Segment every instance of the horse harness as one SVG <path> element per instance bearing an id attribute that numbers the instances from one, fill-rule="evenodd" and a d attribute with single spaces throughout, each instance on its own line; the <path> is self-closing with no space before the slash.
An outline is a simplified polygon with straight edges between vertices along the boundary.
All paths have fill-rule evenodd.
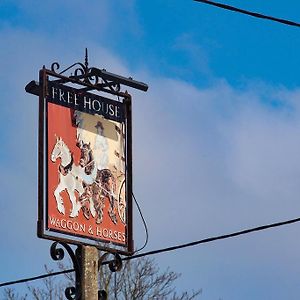
<path id="1" fill-rule="evenodd" d="M 71 155 L 71 159 L 70 163 L 65 166 L 64 167 L 61 163 L 59 166 L 59 172 L 64 176 L 65 176 L 72 170 L 72 166 L 74 161 L 73 156 L 73 152 Z"/>

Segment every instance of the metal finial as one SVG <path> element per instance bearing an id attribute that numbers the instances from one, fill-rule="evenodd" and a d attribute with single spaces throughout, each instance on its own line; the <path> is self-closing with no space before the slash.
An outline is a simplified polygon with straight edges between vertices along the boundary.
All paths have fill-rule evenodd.
<path id="1" fill-rule="evenodd" d="M 87 70 L 88 68 L 88 50 L 89 49 L 85 48 L 85 66 Z"/>

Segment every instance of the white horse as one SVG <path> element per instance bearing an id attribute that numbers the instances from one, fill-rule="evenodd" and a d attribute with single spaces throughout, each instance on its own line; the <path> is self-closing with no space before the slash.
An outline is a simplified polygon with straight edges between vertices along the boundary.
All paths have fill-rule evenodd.
<path id="1" fill-rule="evenodd" d="M 54 192 L 58 210 L 61 214 L 65 214 L 65 209 L 63 199 L 60 194 L 62 191 L 67 190 L 70 200 L 72 204 L 72 209 L 69 217 L 77 217 L 79 212 L 81 208 L 81 202 L 76 200 L 75 189 L 79 194 L 80 197 L 84 191 L 81 178 L 82 171 L 82 167 L 75 165 L 73 161 L 73 157 L 68 147 L 62 139 L 57 137 L 56 142 L 51 154 L 51 161 L 54 162 L 60 157 L 61 161 L 59 168 L 59 183 Z"/>

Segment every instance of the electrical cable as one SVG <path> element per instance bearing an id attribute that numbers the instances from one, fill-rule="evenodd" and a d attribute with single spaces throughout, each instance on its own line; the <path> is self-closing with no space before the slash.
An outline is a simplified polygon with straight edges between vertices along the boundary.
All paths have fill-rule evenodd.
<path id="1" fill-rule="evenodd" d="M 143 215 L 140 207 L 136 198 L 134 194 L 132 192 L 132 195 L 134 199 L 136 205 L 142 220 L 144 226 L 146 238 L 145 239 L 144 245 L 133 253 L 136 254 L 136 253 L 141 251 L 142 250 L 147 246 L 149 238 L 149 234 L 147 225 Z"/>
<path id="2" fill-rule="evenodd" d="M 300 218 L 295 218 L 297 219 L 293 219 L 285 221 L 261 226 L 240 231 L 232 233 L 219 236 L 212 237 L 200 240 L 174 246 L 146 252 L 128 257 L 123 258 L 122 260 L 128 260 L 142 257 L 146 256 L 153 255 L 165 252 L 168 252 L 197 245 L 207 243 L 218 240 L 221 240 L 247 234 L 254 232 L 265 230 L 271 228 L 287 225 L 298 222 L 300 222 Z"/>
<path id="3" fill-rule="evenodd" d="M 69 269 L 67 270 L 55 272 L 50 273 L 37 276 L 23 279 L 13 281 L 2 283 L 0 283 L 0 287 L 9 286 L 7 285 L 12 285 L 20 283 L 24 283 L 30 281 L 38 280 L 39 279 L 43 279 L 48 277 L 60 275 L 70 273 L 76 271 L 73 269 Z"/>
<path id="4" fill-rule="evenodd" d="M 291 224 L 295 223 L 300 222 L 300 218 L 291 219 L 286 221 L 279 222 L 261 226 L 247 229 L 219 236 L 212 237 L 188 243 L 160 249 L 142 253 L 135 255 L 122 258 L 123 261 L 139 258 L 147 256 L 152 255 L 168 252 L 201 244 L 212 242 L 217 240 L 221 240 L 251 233 L 261 231 L 272 228 Z M 46 274 L 30 278 L 23 279 L 9 282 L 1 283 L 0 287 L 6 286 L 18 283 L 26 282 L 30 281 L 44 278 L 52 276 L 59 275 L 72 272 L 75 270 L 73 269 L 63 271 L 50 273 L 51 274 Z M 114 261 L 103 261 L 102 265 L 108 264 Z"/>
<path id="5" fill-rule="evenodd" d="M 274 17 L 265 15 L 258 13 L 242 9 L 232 6 L 220 3 L 207 0 L 195 0 L 193 1 L 199 2 L 210 5 L 218 7 L 223 9 L 232 11 L 247 15 L 258 18 L 263 19 L 264 19 L 280 23 L 291 26 L 300 27 L 300 23 L 298 23 L 288 20 Z"/>
<path id="6" fill-rule="evenodd" d="M 142 220 L 144 226 L 146 238 L 145 239 L 144 245 L 140 248 L 135 251 L 134 250 L 134 254 L 141 251 L 142 250 L 147 246 L 149 238 L 148 228 L 145 220 L 140 207 L 137 200 L 135 196 L 132 191 L 132 195 L 134 199 L 136 205 Z M 122 123 L 121 128 L 121 132 L 123 132 L 123 129 L 124 123 Z M 120 191 L 122 188 L 125 182 L 125 180 L 124 180 L 121 185 Z M 118 95 L 117 98 L 120 103 L 120 99 Z M 125 152 L 125 145 L 123 145 L 123 148 Z M 125 166 L 125 169 L 127 169 L 127 166 Z M 119 196 L 119 202 L 120 200 L 120 194 Z M 125 157 L 125 153 L 124 151 L 124 155 Z"/>

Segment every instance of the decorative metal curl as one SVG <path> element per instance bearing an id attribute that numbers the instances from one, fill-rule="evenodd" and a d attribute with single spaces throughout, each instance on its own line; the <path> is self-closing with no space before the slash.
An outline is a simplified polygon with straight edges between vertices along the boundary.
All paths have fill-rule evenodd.
<path id="1" fill-rule="evenodd" d="M 51 71 L 59 75 L 62 75 L 73 68 L 75 67 L 73 75 L 71 72 L 70 78 L 78 80 L 81 83 L 88 84 L 94 86 L 95 86 L 96 89 L 99 83 L 101 78 L 98 76 L 91 73 L 90 70 L 91 70 L 88 66 L 78 62 L 75 63 L 61 71 L 60 72 L 60 67 L 59 63 L 55 62 L 51 65 Z M 115 90 L 119 91 L 121 89 L 119 88 Z"/>
<path id="2" fill-rule="evenodd" d="M 60 64 L 57 62 L 52 63 L 51 68 L 52 72 L 58 75 L 62 75 L 68 71 L 73 69 L 73 73 L 68 77 L 72 80 L 72 83 L 75 79 L 78 83 L 88 86 L 84 90 L 90 90 L 94 89 L 103 91 L 114 94 L 118 94 L 121 90 L 121 86 L 120 83 L 105 79 L 101 75 L 95 74 L 92 71 L 93 68 L 88 68 L 88 59 L 87 48 L 86 50 L 85 59 L 85 63 L 77 62 L 66 68 L 60 71 Z M 107 71 L 104 68 L 103 71 Z"/>
<path id="3" fill-rule="evenodd" d="M 51 71 L 52 71 L 56 73 L 58 72 L 56 71 L 58 71 L 60 67 L 59 63 L 55 62 L 53 63 L 52 63 L 51 67 Z"/>
<path id="4" fill-rule="evenodd" d="M 113 85 L 115 91 L 118 92 L 120 91 L 121 87 L 122 86 L 118 83 L 117 83 Z"/>
<path id="5" fill-rule="evenodd" d="M 80 299 L 80 297 L 76 298 L 76 288 L 74 287 L 67 287 L 65 290 L 65 295 L 68 300 L 71 299 Z"/>
<path id="6" fill-rule="evenodd" d="M 101 76 L 97 75 L 92 75 L 98 78 L 98 80 L 97 78 L 98 82 L 100 77 L 102 83 L 97 85 L 103 88 L 108 88 L 110 91 L 118 93 L 119 91 L 120 93 L 121 87 L 120 83 L 118 83 L 106 80 L 106 79 L 101 78 Z"/>
<path id="7" fill-rule="evenodd" d="M 108 262 L 109 268 L 111 272 L 116 272 L 121 270 L 122 268 L 122 260 L 121 256 L 117 253 L 112 253 L 108 252 L 99 257 L 98 267 L 100 270 L 100 267 L 104 264 L 106 259 L 109 255 L 113 255 L 114 257 L 114 259 Z"/>
<path id="8" fill-rule="evenodd" d="M 99 290 L 98 293 L 98 300 L 107 300 L 107 295 L 106 291 L 102 290 Z"/>
<path id="9" fill-rule="evenodd" d="M 89 83 L 95 86 L 97 86 L 99 83 L 99 76 L 91 75 L 87 78 L 89 82 Z"/>
<path id="10" fill-rule="evenodd" d="M 85 75 L 87 75 L 88 71 L 88 70 L 82 63 L 78 63 L 76 64 L 80 66 L 80 68 L 76 68 L 74 73 L 74 77 L 79 77 Z"/>
<path id="11" fill-rule="evenodd" d="M 64 250 L 61 248 L 56 248 L 58 244 L 58 242 L 54 242 L 51 246 L 50 250 L 50 254 L 53 260 L 58 261 L 58 260 L 62 260 L 64 257 Z"/>
<path id="12" fill-rule="evenodd" d="M 70 71 L 73 67 L 78 66 L 74 71 L 75 77 L 79 76 L 78 73 L 79 72 L 81 72 L 81 75 L 87 75 L 89 70 L 89 68 L 88 68 L 81 63 L 79 62 L 77 62 L 66 68 L 61 71 L 60 70 L 60 64 L 57 62 L 53 62 L 51 66 L 51 71 L 59 75 L 61 75 L 68 71 L 69 69 Z"/>
<path id="13" fill-rule="evenodd" d="M 117 272 L 121 270 L 122 268 L 122 260 L 121 256 L 117 253 L 110 253 L 108 252 L 99 257 L 98 265 L 98 269 L 100 272 L 100 267 L 106 263 L 106 260 L 109 255 L 113 255 L 114 257 L 114 259 L 110 261 L 107 262 L 110 270 L 112 272 Z M 98 300 L 106 300 L 107 298 L 107 294 L 105 290 L 99 290 L 98 293 Z"/>
<path id="14" fill-rule="evenodd" d="M 58 260 L 62 260 L 64 257 L 64 248 L 68 253 L 73 263 L 73 266 L 75 270 L 75 287 L 67 287 L 65 291 L 65 295 L 68 300 L 79 300 L 81 297 L 81 285 L 80 287 L 81 279 L 81 274 L 80 265 L 78 259 L 78 253 L 75 254 L 72 249 L 68 244 L 61 242 L 54 242 L 51 246 L 50 250 L 50 254 L 53 260 L 58 261 Z M 62 249 L 59 245 L 63 246 L 64 247 Z M 78 248 L 76 251 L 77 252 Z"/>

